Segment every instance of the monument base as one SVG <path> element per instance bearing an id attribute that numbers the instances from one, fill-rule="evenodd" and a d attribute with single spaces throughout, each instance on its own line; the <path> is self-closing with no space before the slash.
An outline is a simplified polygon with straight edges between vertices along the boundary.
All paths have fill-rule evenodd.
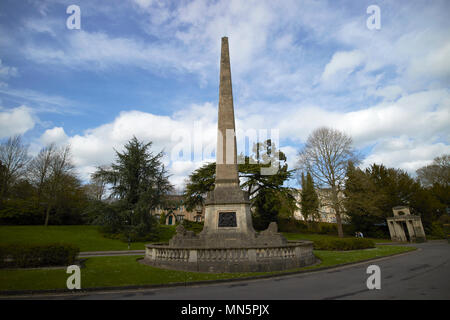
<path id="1" fill-rule="evenodd" d="M 197 248 L 193 247 L 185 248 L 180 247 L 175 248 L 166 244 L 152 244 L 146 245 L 146 251 L 143 263 L 153 266 L 158 267 L 176 270 L 200 272 L 222 273 L 245 272 L 265 272 L 286 270 L 311 265 L 317 261 L 313 253 L 313 243 L 310 241 L 296 241 L 290 242 L 282 246 L 263 247 L 229 248 Z"/>

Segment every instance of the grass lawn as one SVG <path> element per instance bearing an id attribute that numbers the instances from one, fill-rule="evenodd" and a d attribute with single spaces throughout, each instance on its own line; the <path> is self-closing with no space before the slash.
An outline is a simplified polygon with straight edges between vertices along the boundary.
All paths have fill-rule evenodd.
<path id="1" fill-rule="evenodd" d="M 21 243 L 44 244 L 57 242 L 70 243 L 79 247 L 82 252 L 91 251 L 105 251 L 128 250 L 127 243 L 114 239 L 105 238 L 98 230 L 98 226 L 86 225 L 80 225 L 78 226 L 50 226 L 46 227 L 42 226 L 0 226 L 0 243 L 4 244 L 13 243 Z M 315 240 L 331 238 L 338 238 L 335 236 L 312 234 L 282 233 L 290 240 Z M 162 226 L 161 238 L 160 242 L 167 242 L 175 234 L 175 228 L 172 226 Z M 144 245 L 149 242 L 136 242 L 131 244 L 131 250 L 144 250 Z M 387 239 L 372 239 L 378 242 L 391 242 Z"/>
<path id="2" fill-rule="evenodd" d="M 308 240 L 312 241 L 326 239 L 341 239 L 337 236 L 327 235 L 318 234 L 300 233 L 291 233 L 283 232 L 283 235 L 289 240 Z M 382 243 L 393 242 L 389 239 L 383 239 L 367 238 L 365 239 L 370 239 L 377 243 Z"/>
<path id="3" fill-rule="evenodd" d="M 397 253 L 409 251 L 415 249 L 410 247 L 390 246 L 379 246 L 373 249 L 359 250 L 343 252 L 329 251 L 315 251 L 316 255 L 322 260 L 322 264 L 282 272 L 260 273 L 229 273 L 213 274 L 176 271 L 160 269 L 140 264 L 137 260 L 140 256 L 93 257 L 86 260 L 85 267 L 81 269 L 81 288 L 116 286 L 161 284 L 168 283 L 240 278 L 259 275 L 280 274 L 291 271 L 306 270 L 330 266 L 390 255 Z M 68 275 L 64 269 L 49 269 L 19 270 L 0 270 L 0 292 L 6 290 L 27 290 L 60 289 L 66 288 L 66 282 Z"/>
<path id="4" fill-rule="evenodd" d="M 104 251 L 125 250 L 129 249 L 127 243 L 114 239 L 104 238 L 98 230 L 98 226 L 86 225 L 80 225 L 78 226 L 0 226 L 0 243 L 5 244 L 12 243 L 29 244 L 27 243 L 38 244 L 44 244 L 58 242 L 74 244 L 80 248 L 80 251 Z M 144 250 L 144 242 L 131 243 L 131 250 Z"/>

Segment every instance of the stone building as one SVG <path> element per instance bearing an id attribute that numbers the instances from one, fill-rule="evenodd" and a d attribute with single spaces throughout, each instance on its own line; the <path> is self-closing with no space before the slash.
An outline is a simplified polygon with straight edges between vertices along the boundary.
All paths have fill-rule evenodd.
<path id="1" fill-rule="evenodd" d="M 409 207 L 404 206 L 398 206 L 392 208 L 393 212 L 393 217 L 386 218 L 392 241 L 407 242 L 419 242 L 426 241 L 426 238 L 420 216 L 416 215 L 411 215 Z"/>
<path id="2" fill-rule="evenodd" d="M 330 189 L 316 189 L 316 192 L 319 198 L 319 216 L 314 220 L 316 221 L 332 223 L 336 223 L 335 211 L 327 199 L 329 198 Z M 294 192 L 294 197 L 296 198 L 299 209 L 294 211 L 293 215 L 295 219 L 304 221 L 305 219 L 301 211 L 301 193 L 302 189 L 296 189 Z M 344 224 L 348 218 L 343 211 L 341 211 L 341 217 Z M 343 199 L 344 195 L 342 191 L 339 195 L 339 199 Z M 308 217 L 308 221 L 312 221 L 312 217 Z"/>
<path id="3" fill-rule="evenodd" d="M 168 195 L 164 202 L 165 204 L 157 207 L 155 210 L 151 211 L 151 215 L 152 213 L 159 222 L 161 215 L 165 214 L 165 225 L 174 225 L 178 222 L 182 222 L 184 220 L 199 222 L 204 221 L 204 209 L 201 205 L 190 211 L 186 210 L 184 203 L 184 197 L 181 195 Z"/>

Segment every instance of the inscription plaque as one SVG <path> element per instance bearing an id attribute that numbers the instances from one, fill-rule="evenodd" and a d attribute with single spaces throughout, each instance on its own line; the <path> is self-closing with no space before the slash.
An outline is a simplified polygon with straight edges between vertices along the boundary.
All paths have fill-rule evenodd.
<path id="1" fill-rule="evenodd" d="M 219 213 L 219 220 L 218 227 L 237 227 L 236 217 L 236 213 L 234 212 L 223 212 Z"/>

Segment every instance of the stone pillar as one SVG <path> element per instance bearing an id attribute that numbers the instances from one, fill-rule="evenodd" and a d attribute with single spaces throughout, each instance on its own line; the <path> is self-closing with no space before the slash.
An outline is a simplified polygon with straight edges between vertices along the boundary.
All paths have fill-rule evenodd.
<path id="1" fill-rule="evenodd" d="M 394 225 L 393 227 L 394 222 L 392 220 L 388 219 L 387 222 L 388 227 L 391 238 L 391 240 L 396 240 L 396 235 Z"/>
<path id="2" fill-rule="evenodd" d="M 198 257 L 197 252 L 198 254 L 197 250 L 189 250 L 189 255 L 188 262 L 191 263 L 197 263 Z"/>
<path id="3" fill-rule="evenodd" d="M 411 220 L 406 219 L 405 221 L 409 235 L 410 242 L 414 242 L 416 238 L 416 234 L 413 225 L 413 221 Z"/>
<path id="4" fill-rule="evenodd" d="M 396 233 L 397 237 L 397 241 L 402 241 L 402 242 L 406 241 L 406 236 L 402 227 L 397 221 L 394 221 L 394 226 Z"/>

